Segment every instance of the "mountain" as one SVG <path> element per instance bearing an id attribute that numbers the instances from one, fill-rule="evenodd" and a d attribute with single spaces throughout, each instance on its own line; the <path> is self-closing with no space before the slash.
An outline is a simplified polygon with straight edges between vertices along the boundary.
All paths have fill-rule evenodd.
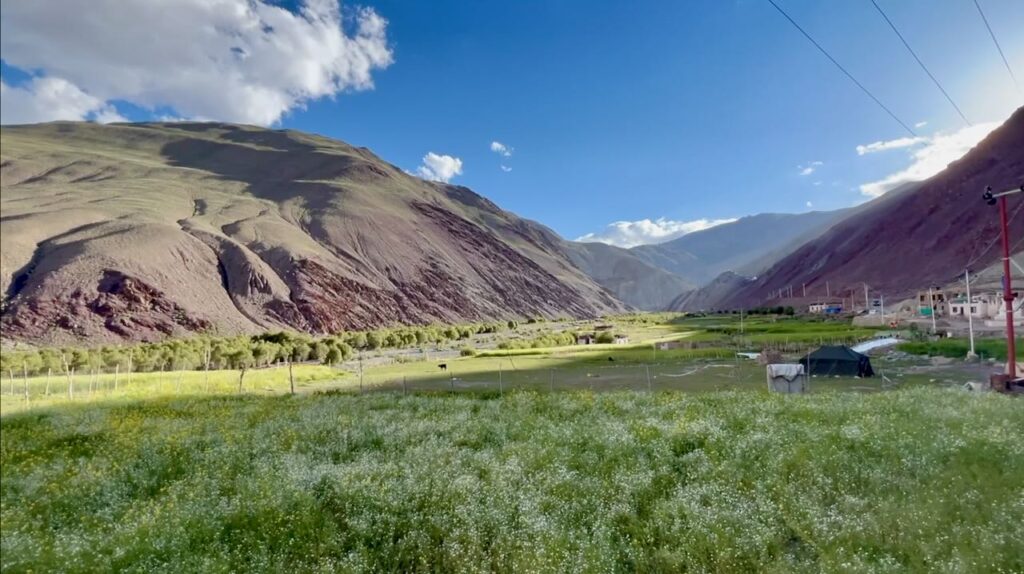
<path id="1" fill-rule="evenodd" d="M 1000 191 L 1024 185 L 1024 108 L 1020 108 L 997 129 L 964 156 L 930 179 L 892 191 L 861 207 L 817 238 L 805 244 L 779 261 L 754 281 L 746 282 L 719 300 L 721 308 L 759 305 L 777 299 L 771 293 L 793 286 L 794 295 L 800 295 L 806 283 L 809 298 L 825 296 L 826 284 L 832 295 L 860 289 L 866 284 L 874 291 L 896 299 L 933 285 L 943 285 L 959 277 L 966 267 L 979 271 L 1000 259 L 998 209 L 983 202 L 981 195 L 988 185 Z M 1017 195 L 1010 198 L 1012 251 L 1020 250 L 1024 234 L 1024 197 Z"/>
<path id="2" fill-rule="evenodd" d="M 741 218 L 735 221 L 685 235 L 665 243 L 635 247 L 629 250 L 642 260 L 680 276 L 689 282 L 700 285 L 710 282 L 723 272 L 730 271 L 747 274 L 755 274 L 767 268 L 801 244 L 819 235 L 847 215 L 848 209 L 791 214 L 765 213 Z"/>
<path id="3" fill-rule="evenodd" d="M 664 310 L 677 294 L 696 288 L 694 284 L 679 276 L 650 263 L 639 257 L 631 250 L 600 243 L 566 242 L 564 250 L 575 265 L 625 303 L 643 310 Z"/>
<path id="4" fill-rule="evenodd" d="M 731 271 L 726 271 L 710 282 L 698 288 L 682 292 L 674 298 L 665 308 L 670 311 L 687 311 L 692 312 L 719 309 L 723 308 L 722 303 L 735 291 L 741 288 L 752 280 Z"/>
<path id="5" fill-rule="evenodd" d="M 625 306 L 572 263 L 566 241 L 539 224 L 519 218 L 464 187 L 429 182 L 410 176 L 363 148 L 304 133 L 215 123 L 96 124 L 59 122 L 47 124 L 3 127 L 0 131 L 0 235 L 0 285 L 5 293 L 2 320 L 4 337 L 33 341 L 148 339 L 194 332 L 235 333 L 284 328 L 320 333 L 404 323 L 458 322 L 533 316 L 587 317 L 626 310 Z"/>

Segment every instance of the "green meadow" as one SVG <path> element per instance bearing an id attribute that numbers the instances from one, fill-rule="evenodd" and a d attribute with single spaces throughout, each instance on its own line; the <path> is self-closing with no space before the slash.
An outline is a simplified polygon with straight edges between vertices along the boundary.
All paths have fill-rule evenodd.
<path id="1" fill-rule="evenodd" d="M 913 358 L 877 359 L 875 369 L 888 377 L 813 379 L 807 396 L 769 395 L 761 365 L 735 355 L 769 345 L 793 356 L 821 342 L 857 342 L 876 332 L 836 321 L 716 316 L 695 318 L 667 316 L 617 318 L 614 329 L 631 337 L 626 345 L 531 346 L 565 337 L 545 333 L 543 325 L 484 337 L 523 337 L 517 348 L 481 348 L 452 357 L 452 348 L 397 353 L 354 348 L 351 360 L 333 367 L 309 361 L 231 369 L 29 375 L 8 372 L 0 387 L 0 566 L 3 572 L 880 572 L 1024 572 L 1024 544 L 1017 532 L 1024 516 L 1018 478 L 1024 475 L 1024 411 L 1016 398 L 956 390 L 971 373 Z"/>
<path id="2" fill-rule="evenodd" d="M 397 393 L 272 396 L 169 397 L 128 403 L 99 401 L 3 416 L 0 475 L 3 572 L 372 572 L 1019 572 L 1024 566 L 1024 543 L 1018 533 L 1024 514 L 1018 479 L 1024 474 L 1023 412 L 1017 399 L 927 388 L 871 394 L 833 392 L 793 397 L 757 392 L 702 393 L 509 393 L 502 397 L 475 394 L 403 396 Z"/>

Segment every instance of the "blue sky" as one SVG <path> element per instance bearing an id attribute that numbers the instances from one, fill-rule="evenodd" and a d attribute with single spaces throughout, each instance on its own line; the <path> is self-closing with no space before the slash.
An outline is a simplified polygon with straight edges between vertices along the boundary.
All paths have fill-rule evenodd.
<path id="1" fill-rule="evenodd" d="M 549 1 L 530 2 L 378 1 L 362 3 L 386 21 L 386 43 L 392 59 L 369 70 L 372 89 L 357 79 L 337 93 L 301 98 L 286 109 L 275 125 L 320 133 L 371 148 L 383 158 L 413 172 L 428 152 L 460 159 L 463 173 L 452 178 L 519 214 L 542 222 L 569 238 L 602 231 L 610 222 L 665 218 L 677 222 L 731 218 L 767 211 L 792 212 L 850 206 L 868 199 L 862 187 L 923 163 L 944 161 L 949 149 L 978 137 L 1023 104 L 971 0 L 877 0 L 971 121 L 983 127 L 960 134 L 965 126 L 868 1 L 778 0 L 780 5 L 905 122 L 918 125 L 919 140 L 898 142 L 909 135 L 843 76 L 764 0 L 620 3 Z M 198 116 L 178 110 L 172 85 L 163 104 L 157 87 L 142 96 L 81 80 L 72 82 L 130 120 Z M 33 39 L 1 43 L 2 75 L 9 91 L 42 76 L 70 77 L 89 61 L 33 60 L 27 49 Z M 1016 76 L 1024 81 L 1024 1 L 980 0 Z M 857 146 L 896 140 L 889 150 L 858 154 Z M 490 150 L 492 140 L 515 148 L 508 158 Z M 220 110 L 216 103 L 191 104 L 197 109 Z M 16 22 L 5 22 L 4 36 L 11 32 Z M 640 232 L 638 241 L 661 239 Z M 99 50 L 94 58 L 115 57 Z"/>

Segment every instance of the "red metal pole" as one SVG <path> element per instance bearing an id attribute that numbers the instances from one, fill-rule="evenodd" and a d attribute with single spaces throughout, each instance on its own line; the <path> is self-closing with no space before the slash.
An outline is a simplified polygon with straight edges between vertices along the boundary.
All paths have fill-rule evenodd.
<path id="1" fill-rule="evenodd" d="M 1002 234 L 1003 268 L 1004 275 L 1003 296 L 1006 309 L 1007 340 L 1008 358 L 1008 373 L 1011 381 L 1017 378 L 1016 367 L 1015 336 L 1013 320 L 1013 308 L 1014 300 L 1011 283 L 1010 266 L 1010 248 L 1006 197 L 1002 195 L 999 199 L 999 204 Z"/>

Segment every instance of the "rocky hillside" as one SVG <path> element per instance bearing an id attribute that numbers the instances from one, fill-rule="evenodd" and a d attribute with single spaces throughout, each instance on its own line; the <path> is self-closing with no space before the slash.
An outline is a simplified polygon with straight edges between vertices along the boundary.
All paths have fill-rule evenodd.
<path id="1" fill-rule="evenodd" d="M 565 250 L 573 263 L 600 284 L 610 290 L 619 299 L 627 304 L 642 310 L 664 310 L 679 293 L 694 289 L 695 285 L 684 278 L 650 263 L 635 254 L 633 250 L 599 243 L 566 242 Z"/>
<path id="2" fill-rule="evenodd" d="M 894 300 L 932 285 L 943 285 L 955 280 L 969 267 L 976 271 L 990 266 L 1000 258 L 998 210 L 984 203 L 981 196 L 987 185 L 1002 191 L 1024 185 L 1024 108 L 1020 108 L 1004 124 L 959 160 L 928 180 L 893 191 L 863 206 L 816 239 L 805 244 L 778 262 L 754 281 L 746 282 L 717 302 L 721 308 L 731 308 L 764 304 L 776 300 L 771 294 L 792 285 L 798 294 L 806 283 L 810 297 L 824 297 L 827 281 L 833 294 L 862 288 L 864 284 Z M 1017 195 L 1010 199 L 1012 251 L 1018 252 L 1024 244 L 1024 197 Z"/>
<path id="3" fill-rule="evenodd" d="M 96 125 L 63 122 L 2 128 L 2 156 L 0 282 L 4 295 L 2 322 L 4 337 L 34 341 L 149 339 L 195 332 L 231 333 L 286 328 L 318 333 L 402 323 L 456 322 L 527 316 L 591 316 L 624 310 L 624 305 L 571 263 L 563 240 L 543 226 L 518 218 L 464 187 L 432 183 L 410 176 L 364 149 L 305 133 L 206 123 Z"/>

